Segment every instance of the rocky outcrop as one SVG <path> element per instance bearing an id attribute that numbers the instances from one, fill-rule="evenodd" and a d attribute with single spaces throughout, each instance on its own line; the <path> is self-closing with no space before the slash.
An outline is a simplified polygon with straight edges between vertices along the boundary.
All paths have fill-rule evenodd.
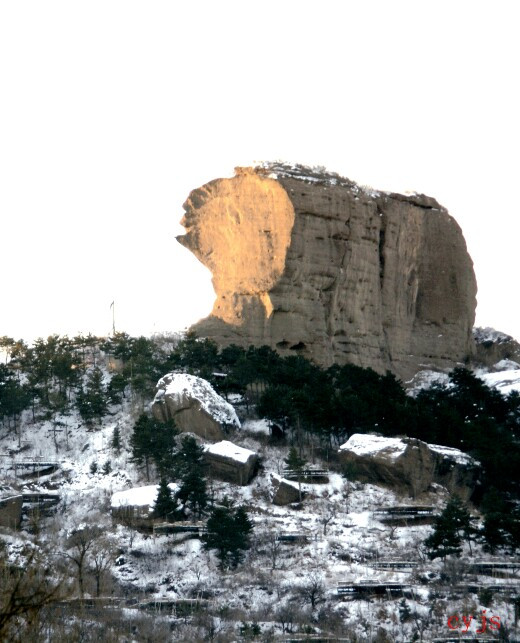
<path id="1" fill-rule="evenodd" d="M 146 521 L 153 519 L 153 512 L 159 489 L 159 485 L 147 485 L 149 486 L 138 487 L 127 489 L 114 493 L 111 498 L 111 510 L 112 518 L 121 522 L 130 522 L 136 525 L 142 525 L 147 524 Z M 168 484 L 173 496 L 177 493 L 180 487 L 175 483 Z"/>
<path id="2" fill-rule="evenodd" d="M 276 474 L 272 473 L 270 475 L 271 495 L 273 504 L 281 506 L 299 502 L 300 498 L 300 492 L 298 483 L 287 480 Z M 302 491 L 302 499 L 304 495 Z"/>
<path id="3" fill-rule="evenodd" d="M 218 395 L 207 381 L 201 378 L 181 373 L 170 373 L 161 378 L 157 384 L 156 393 L 152 406 L 152 412 L 155 418 L 164 422 L 172 419 L 180 431 L 193 433 L 203 438 L 213 441 L 220 440 L 233 428 L 240 428 L 240 423 L 232 405 Z"/>
<path id="4" fill-rule="evenodd" d="M 205 460 L 209 466 L 210 471 L 214 476 L 229 482 L 240 485 L 247 485 L 254 476 L 258 462 L 258 455 L 252 451 L 238 446 L 225 440 L 205 448 L 204 456 Z"/>
<path id="5" fill-rule="evenodd" d="M 441 484 L 451 493 L 455 493 L 464 500 L 468 500 L 472 495 L 480 474 L 480 464 L 472 458 L 459 450 L 438 445 L 432 445 L 413 438 L 389 438 L 368 434 L 353 434 L 347 442 L 340 447 L 339 454 L 340 460 L 353 477 L 369 482 L 382 483 L 415 497 L 428 490 L 432 483 Z"/>
<path id="6" fill-rule="evenodd" d="M 341 177 L 300 167 L 270 165 L 258 168 L 237 168 L 234 179 L 217 179 L 191 192 L 184 206 L 186 234 L 177 239 L 213 272 L 213 284 L 217 295 L 212 314 L 193 328 L 201 335 L 214 338 L 219 344 L 268 345 L 285 355 L 298 353 L 323 365 L 351 363 L 384 372 L 388 369 L 406 379 L 422 367 L 449 367 L 466 359 L 473 351 L 471 331 L 474 320 L 476 285 L 472 264 L 460 229 L 454 219 L 434 199 L 421 195 L 403 195 L 368 191 Z"/>
<path id="7" fill-rule="evenodd" d="M 501 370 L 499 363 L 505 360 L 520 363 L 520 344 L 511 336 L 489 327 L 483 328 L 478 327 L 473 330 L 476 349 L 475 359 L 476 363 L 491 368 L 499 365 L 496 370 Z"/>

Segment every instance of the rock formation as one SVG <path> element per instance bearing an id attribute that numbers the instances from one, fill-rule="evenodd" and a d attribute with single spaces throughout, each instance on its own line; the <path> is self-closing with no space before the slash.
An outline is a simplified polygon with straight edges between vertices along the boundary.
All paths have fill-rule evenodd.
<path id="1" fill-rule="evenodd" d="M 407 196 L 366 190 L 334 174 L 314 172 L 300 166 L 271 165 L 257 168 L 237 168 L 234 179 L 217 179 L 191 192 L 184 206 L 186 234 L 177 239 L 213 272 L 213 283 L 217 296 L 211 315 L 193 327 L 199 335 L 211 337 L 222 345 L 268 345 L 285 355 L 298 353 L 323 365 L 352 363 L 384 372 L 388 369 L 406 379 L 422 367 L 450 367 L 473 354 L 472 326 L 474 320 L 476 285 L 472 264 L 460 229 L 454 219 L 434 199 L 418 194 Z"/>
<path id="2" fill-rule="evenodd" d="M 299 502 L 300 498 L 299 484 L 283 478 L 275 473 L 270 473 L 270 491 L 273 504 L 281 506 L 294 503 Z M 302 492 L 302 498 L 305 496 L 304 492 Z"/>
<path id="3" fill-rule="evenodd" d="M 233 407 L 214 391 L 210 384 L 204 379 L 190 375 L 179 373 L 170 373 L 161 378 L 157 385 L 157 391 L 152 406 L 152 412 L 155 418 L 164 422 L 172 419 L 180 431 L 191 432 L 203 438 L 214 441 L 222 439 L 231 428 L 240 428 L 240 423 Z"/>
<path id="4" fill-rule="evenodd" d="M 473 328 L 473 332 L 476 349 L 475 359 L 476 363 L 492 368 L 498 365 L 498 370 L 505 370 L 500 368 L 500 363 L 505 360 L 513 362 L 520 363 L 520 344 L 511 336 L 489 327 L 483 328 Z"/>
<path id="5" fill-rule="evenodd" d="M 413 498 L 428 490 L 432 483 L 442 484 L 450 493 L 455 493 L 464 500 L 468 500 L 472 494 L 480 474 L 480 464 L 470 456 L 456 449 L 438 445 L 432 445 L 414 438 L 389 438 L 368 434 L 354 434 L 340 447 L 339 456 L 342 464 L 351 467 L 356 478 L 370 482 L 387 484 L 393 488 L 410 494 Z"/>
<path id="6" fill-rule="evenodd" d="M 247 485 L 254 476 L 258 462 L 258 455 L 252 451 L 238 446 L 225 440 L 206 447 L 204 455 L 206 461 L 212 474 L 221 479 L 240 485 Z"/>

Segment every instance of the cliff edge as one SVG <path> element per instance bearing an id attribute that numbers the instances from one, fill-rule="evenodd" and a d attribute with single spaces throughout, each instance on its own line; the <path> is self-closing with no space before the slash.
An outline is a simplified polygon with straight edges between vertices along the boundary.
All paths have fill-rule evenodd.
<path id="1" fill-rule="evenodd" d="M 253 168 L 237 168 L 233 179 L 217 179 L 191 192 L 184 206 L 185 214 L 182 223 L 187 233 L 177 239 L 211 270 L 217 298 L 211 315 L 193 326 L 199 335 L 213 338 L 220 345 L 236 344 L 244 346 L 266 344 L 284 354 L 300 354 L 324 366 L 351 363 L 383 372 L 389 370 L 405 380 L 423 368 L 447 368 L 472 356 L 474 349 L 472 334 L 476 303 L 476 283 L 471 260 L 459 225 L 434 199 L 421 195 L 404 195 L 367 190 L 338 175 L 299 166 L 271 164 Z"/>

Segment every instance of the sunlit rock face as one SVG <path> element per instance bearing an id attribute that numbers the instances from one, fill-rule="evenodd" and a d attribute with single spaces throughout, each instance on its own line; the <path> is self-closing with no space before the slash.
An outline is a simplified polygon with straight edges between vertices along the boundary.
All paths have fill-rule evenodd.
<path id="1" fill-rule="evenodd" d="M 199 335 L 211 337 L 221 345 L 233 343 L 244 346 L 266 344 L 284 354 L 300 354 L 323 365 L 351 363 L 383 372 L 389 370 L 405 380 L 421 369 L 449 367 L 470 357 L 474 349 L 472 334 L 476 301 L 476 283 L 472 264 L 460 228 L 448 212 L 433 199 L 422 195 L 399 195 L 364 189 L 337 175 L 305 168 L 273 164 L 255 168 L 237 168 L 235 178 L 215 180 L 191 192 L 184 206 L 186 234 L 177 239 L 211 270 L 217 297 L 211 315 L 193 327 Z"/>

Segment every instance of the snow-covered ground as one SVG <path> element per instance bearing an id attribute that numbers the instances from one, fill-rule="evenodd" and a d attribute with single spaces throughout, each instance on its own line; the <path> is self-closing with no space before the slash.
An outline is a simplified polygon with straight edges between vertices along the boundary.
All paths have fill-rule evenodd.
<path id="1" fill-rule="evenodd" d="M 204 550 L 199 538 L 184 534 L 160 535 L 142 533 L 112 521 L 110 505 L 127 502 L 149 504 L 155 497 L 157 479 L 147 481 L 144 472 L 132 464 L 129 443 L 133 425 L 143 407 L 127 399 L 122 405 L 112 407 L 103 424 L 94 430 L 87 430 L 76 412 L 51 421 L 33 420 L 30 410 L 23 414 L 20 440 L 24 451 L 18 450 L 19 436 L 2 429 L 0 435 L 2 483 L 18 491 L 56 490 L 61 497 L 55 515 L 41 520 L 39 538 L 53 544 L 56 552 L 64 551 L 69 534 L 86 525 L 98 525 L 119 554 L 110 570 L 112 578 L 108 592 L 138 599 L 176 599 L 209 597 L 214 614 L 220 609 L 220 626 L 231 629 L 241 621 L 257 621 L 265 631 L 281 637 L 285 609 L 295 622 L 311 623 L 316 631 L 328 632 L 333 624 L 350 640 L 371 640 L 382 627 L 393 641 L 410 640 L 417 627 L 413 620 L 402 624 L 399 619 L 400 597 L 371 600 L 340 600 L 336 593 L 338 583 L 366 580 L 412 584 L 415 592 L 405 598 L 411 610 L 416 612 L 424 624 L 424 639 L 450 634 L 446 626 L 447 616 L 472 610 L 475 615 L 488 608 L 475 594 L 460 596 L 444 586 L 436 585 L 443 563 L 426 561 L 421 544 L 431 532 L 430 524 L 390 526 L 373 515 L 381 507 L 418 502 L 385 488 L 346 480 L 340 473 L 332 469 L 325 484 L 302 484 L 306 501 L 286 508 L 271 504 L 270 472 L 282 473 L 289 446 L 275 447 L 268 442 L 269 425 L 263 420 L 243 418 L 243 429 L 229 436 L 234 445 L 260 454 L 262 469 L 250 484 L 243 487 L 216 480 L 210 481 L 210 496 L 220 500 L 226 495 L 236 503 L 245 505 L 254 524 L 253 546 L 244 564 L 234 571 L 220 572 L 215 554 Z M 58 463 L 57 472 L 21 479 L 19 469 L 15 478 L 14 462 L 24 458 Z M 481 376 L 504 392 L 516 383 L 520 391 L 520 369 Z M 14 556 L 22 544 L 35 539 L 26 520 L 20 532 L 0 534 Z M 376 569 L 373 564 L 382 560 L 410 560 L 418 564 L 412 572 Z M 509 623 L 513 623 L 513 608 L 497 594 L 490 611 Z M 312 615 L 304 589 L 315 581 L 324 590 Z M 441 509 L 448 495 L 441 488 L 419 500 Z M 118 453 L 110 446 L 115 427 L 119 428 L 123 449 Z M 295 543 L 274 540 L 273 535 L 298 534 L 305 538 Z M 192 640 L 186 625 L 177 623 L 176 640 Z M 327 461 L 316 461 L 319 466 L 327 467 Z M 464 556 L 470 556 L 466 546 Z"/>

